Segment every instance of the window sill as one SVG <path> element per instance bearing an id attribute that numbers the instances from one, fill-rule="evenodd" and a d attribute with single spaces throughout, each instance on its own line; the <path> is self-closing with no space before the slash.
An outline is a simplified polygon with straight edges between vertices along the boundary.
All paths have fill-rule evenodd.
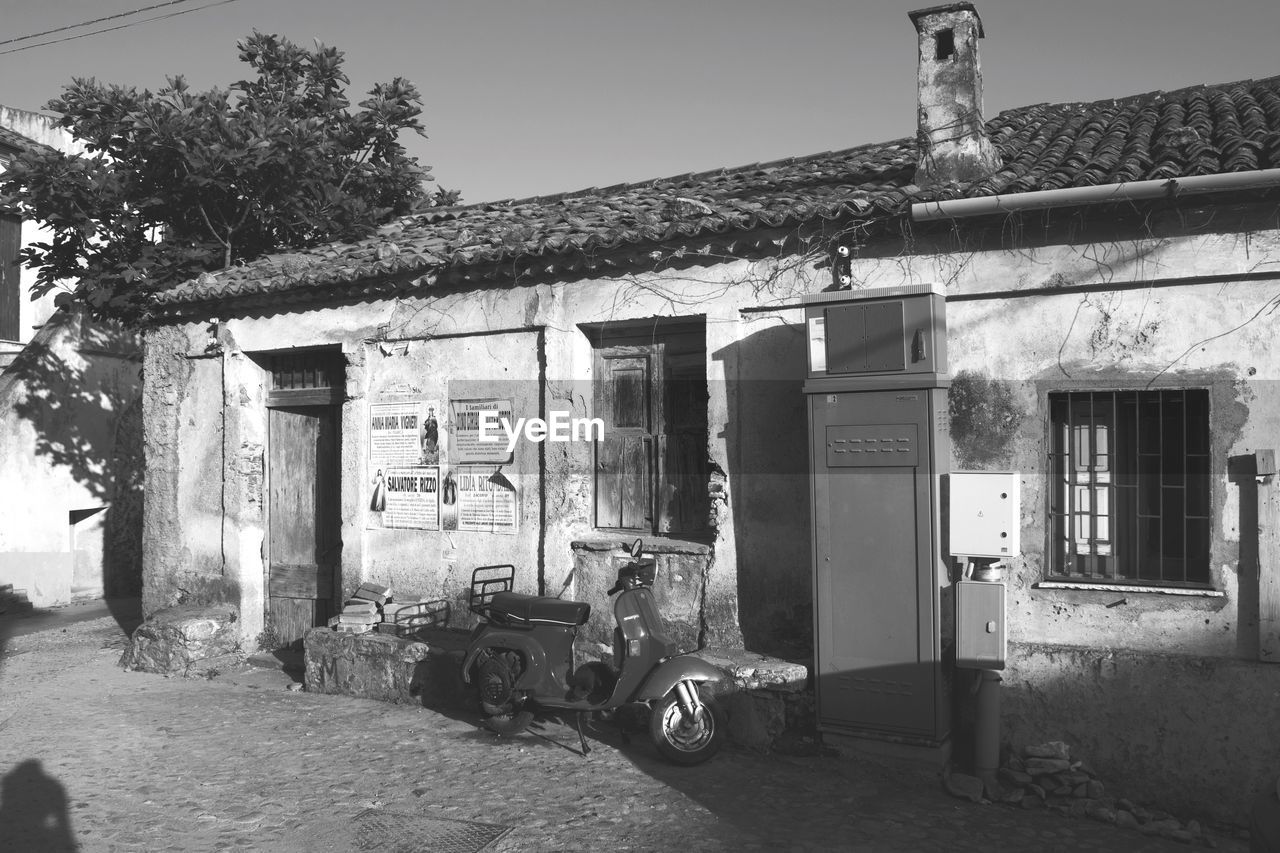
<path id="1" fill-rule="evenodd" d="M 1216 598 L 1226 597 L 1224 592 L 1210 589 L 1151 586 L 1062 581 L 1044 581 L 1033 584 L 1033 589 L 1059 589 L 1114 592 L 1149 593 L 1180 596 Z"/>

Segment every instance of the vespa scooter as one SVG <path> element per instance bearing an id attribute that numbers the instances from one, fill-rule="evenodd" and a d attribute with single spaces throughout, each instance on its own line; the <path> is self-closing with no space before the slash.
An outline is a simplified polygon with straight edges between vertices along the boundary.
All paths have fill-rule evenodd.
<path id="1" fill-rule="evenodd" d="M 477 684 L 486 727 L 505 736 L 521 732 L 531 724 L 536 710 L 577 711 L 578 731 L 584 755 L 590 751 L 582 730 L 582 716 L 628 708 L 647 712 L 649 733 L 661 755 L 676 764 L 693 765 L 709 760 L 720 748 L 726 734 L 726 717 L 713 697 L 701 694 L 699 685 L 722 678 L 720 671 L 698 657 L 681 653 L 667 636 L 650 588 L 657 576 L 654 560 L 642 558 L 642 542 L 637 538 L 630 549 L 631 561 L 621 566 L 609 595 L 616 595 L 613 665 L 597 660 L 575 667 L 574 641 L 579 628 L 589 620 L 590 604 L 511 592 L 515 567 L 508 565 L 478 567 L 473 573 L 469 608 L 483 618 L 471 635 L 462 668 L 464 682 Z"/>

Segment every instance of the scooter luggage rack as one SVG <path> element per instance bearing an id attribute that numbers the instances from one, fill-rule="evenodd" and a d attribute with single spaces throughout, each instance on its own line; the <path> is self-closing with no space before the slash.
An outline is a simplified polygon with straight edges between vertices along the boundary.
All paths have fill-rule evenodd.
<path id="1" fill-rule="evenodd" d="M 500 593 L 513 591 L 514 567 L 511 563 L 478 567 L 473 572 L 469 602 L 470 611 L 481 616 L 487 616 L 489 606 L 494 596 Z"/>

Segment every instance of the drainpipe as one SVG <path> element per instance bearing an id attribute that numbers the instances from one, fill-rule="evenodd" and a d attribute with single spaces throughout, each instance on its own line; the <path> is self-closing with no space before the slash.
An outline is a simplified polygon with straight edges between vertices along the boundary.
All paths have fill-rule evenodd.
<path id="1" fill-rule="evenodd" d="M 1104 185 L 919 203 L 910 205 L 912 218 L 916 221 L 962 218 L 1049 208 L 1118 202 L 1175 198 L 1184 195 L 1229 191 L 1243 191 L 1280 187 L 1280 168 L 1141 181 Z"/>

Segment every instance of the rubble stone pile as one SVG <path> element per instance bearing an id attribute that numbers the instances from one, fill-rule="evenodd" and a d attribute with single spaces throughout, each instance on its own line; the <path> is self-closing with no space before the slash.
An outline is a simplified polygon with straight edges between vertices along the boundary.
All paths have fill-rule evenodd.
<path id="1" fill-rule="evenodd" d="M 1184 823 L 1166 812 L 1142 807 L 1126 799 L 1111 796 L 1097 775 L 1086 762 L 1072 756 L 1068 745 L 1060 740 L 1025 747 L 1020 754 L 1012 754 L 997 773 L 997 790 L 987 790 L 988 796 L 1007 804 L 1029 809 L 1046 808 L 1074 817 L 1085 817 L 1137 831 L 1145 835 L 1158 836 L 1186 843 L 1213 844 L 1198 821 L 1191 820 Z"/>

